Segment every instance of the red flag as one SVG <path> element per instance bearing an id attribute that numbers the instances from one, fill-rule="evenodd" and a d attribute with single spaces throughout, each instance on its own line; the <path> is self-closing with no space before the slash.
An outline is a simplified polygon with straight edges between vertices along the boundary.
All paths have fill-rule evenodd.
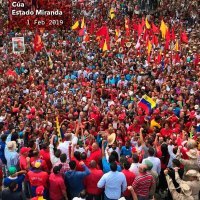
<path id="1" fill-rule="evenodd" d="M 171 40 L 174 41 L 175 41 L 175 33 L 174 28 L 172 28 L 171 35 Z"/>
<path id="2" fill-rule="evenodd" d="M 143 27 L 139 22 L 138 26 L 138 30 L 137 28 L 138 34 L 139 37 L 142 33 L 143 31 Z"/>
<path id="3" fill-rule="evenodd" d="M 133 23 L 133 29 L 134 31 L 138 31 L 138 27 L 139 25 L 135 23 Z"/>
<path id="4" fill-rule="evenodd" d="M 143 29 L 144 25 L 145 27 L 145 20 L 143 16 L 141 23 Z"/>
<path id="5" fill-rule="evenodd" d="M 156 64 L 160 64 L 161 63 L 161 59 L 162 59 L 161 53 L 158 53 L 156 60 Z"/>
<path id="6" fill-rule="evenodd" d="M 44 47 L 43 43 L 41 39 L 41 36 L 37 34 L 36 33 L 34 40 L 34 49 L 36 52 L 40 52 L 43 47 Z"/>
<path id="7" fill-rule="evenodd" d="M 181 41 L 185 43 L 188 43 L 188 38 L 186 32 L 185 31 L 181 33 Z"/>
<path id="8" fill-rule="evenodd" d="M 166 41 L 168 41 L 169 44 L 170 42 L 171 37 L 170 39 L 170 33 L 169 28 L 166 33 L 166 39 L 165 37 Z"/>
<path id="9" fill-rule="evenodd" d="M 170 40 L 166 40 L 165 43 L 165 49 L 167 50 L 171 49 L 169 48 Z"/>
<path id="10" fill-rule="evenodd" d="M 84 36 L 86 32 L 86 30 L 87 29 L 83 28 L 79 30 L 79 36 Z"/>
<path id="11" fill-rule="evenodd" d="M 155 34 L 153 37 L 153 42 L 156 47 L 159 43 L 158 38 Z"/>
<path id="12" fill-rule="evenodd" d="M 95 29 L 95 24 L 93 20 L 90 25 L 89 32 L 91 35 L 93 34 Z"/>
<path id="13" fill-rule="evenodd" d="M 154 23 L 152 23 L 152 31 L 155 33 L 159 33 L 159 28 L 157 26 L 156 27 Z"/>
<path id="14" fill-rule="evenodd" d="M 106 26 L 102 26 L 96 33 L 97 38 L 99 36 L 101 36 L 106 37 L 106 36 L 108 33 L 108 27 Z"/>
<path id="15" fill-rule="evenodd" d="M 180 61 L 180 57 L 178 51 L 175 56 L 175 63 L 179 63 Z"/>

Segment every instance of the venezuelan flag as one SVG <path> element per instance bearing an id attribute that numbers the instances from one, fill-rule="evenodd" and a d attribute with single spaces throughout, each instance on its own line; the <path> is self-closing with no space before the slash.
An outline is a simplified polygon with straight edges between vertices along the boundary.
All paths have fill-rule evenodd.
<path id="1" fill-rule="evenodd" d="M 156 102 L 150 97 L 146 95 L 143 95 L 141 99 L 138 104 L 138 106 L 142 108 L 144 111 L 145 109 L 146 114 L 150 114 L 152 110 L 156 107 Z"/>

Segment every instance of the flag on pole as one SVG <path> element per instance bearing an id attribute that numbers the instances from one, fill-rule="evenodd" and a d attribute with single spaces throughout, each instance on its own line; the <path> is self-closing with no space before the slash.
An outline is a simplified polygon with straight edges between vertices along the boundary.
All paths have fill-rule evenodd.
<path id="1" fill-rule="evenodd" d="M 115 29 L 115 40 L 117 41 L 119 38 L 121 34 L 119 27 Z"/>
<path id="2" fill-rule="evenodd" d="M 115 16 L 115 12 L 113 8 L 111 8 L 109 12 L 109 16 L 112 20 Z"/>
<path id="3" fill-rule="evenodd" d="M 147 17 L 146 16 L 145 22 L 146 28 L 149 29 L 151 28 L 151 26 L 148 21 Z"/>
<path id="4" fill-rule="evenodd" d="M 90 34 L 86 33 L 83 38 L 83 42 L 88 42 L 89 40 L 89 35 Z"/>
<path id="5" fill-rule="evenodd" d="M 108 48 L 106 40 L 105 39 L 103 46 L 103 50 L 102 48 L 103 52 L 108 50 Z"/>
<path id="6" fill-rule="evenodd" d="M 177 39 L 173 50 L 175 51 L 179 51 L 179 44 Z"/>
<path id="7" fill-rule="evenodd" d="M 155 33 L 159 33 L 159 29 L 153 22 L 152 24 L 152 31 Z"/>
<path id="8" fill-rule="evenodd" d="M 79 25 L 79 21 L 76 21 L 72 27 L 70 28 L 73 30 L 74 30 L 78 29 Z"/>
<path id="9" fill-rule="evenodd" d="M 145 109 L 146 114 L 150 114 L 152 111 L 156 106 L 156 102 L 150 97 L 145 94 L 145 96 L 144 94 L 138 103 L 138 106 L 142 108 L 144 111 Z"/>
<path id="10" fill-rule="evenodd" d="M 56 122 L 55 120 L 56 124 L 56 128 L 58 137 L 58 141 L 59 143 L 62 142 L 61 130 L 59 129 L 61 128 L 59 122 L 58 117 L 56 117 Z"/>
<path id="11" fill-rule="evenodd" d="M 50 56 L 47 56 L 50 58 L 48 60 L 49 64 L 49 68 L 52 69 L 53 67 L 53 62 Z"/>
<path id="12" fill-rule="evenodd" d="M 165 39 L 168 28 L 164 21 L 162 20 L 161 22 L 160 29 L 162 36 L 163 39 Z"/>
<path id="13" fill-rule="evenodd" d="M 181 33 L 181 41 L 185 43 L 188 43 L 188 38 L 186 32 L 185 31 Z"/>
<path id="14" fill-rule="evenodd" d="M 127 17 L 125 19 L 125 26 L 126 36 L 130 36 L 130 32 L 129 21 Z"/>
<path id="15" fill-rule="evenodd" d="M 85 28 L 85 23 L 84 16 L 81 22 L 81 29 L 84 28 Z"/>
<path id="16" fill-rule="evenodd" d="M 138 26 L 137 33 L 138 31 L 138 36 L 140 36 L 143 32 L 143 28 L 142 24 L 139 23 Z"/>
<path id="17" fill-rule="evenodd" d="M 152 45 L 150 40 L 149 39 L 147 49 L 148 55 L 150 55 L 152 49 Z"/>
<path id="18" fill-rule="evenodd" d="M 40 52 L 44 46 L 40 35 L 38 34 L 36 34 L 34 40 L 34 49 L 36 52 Z"/>

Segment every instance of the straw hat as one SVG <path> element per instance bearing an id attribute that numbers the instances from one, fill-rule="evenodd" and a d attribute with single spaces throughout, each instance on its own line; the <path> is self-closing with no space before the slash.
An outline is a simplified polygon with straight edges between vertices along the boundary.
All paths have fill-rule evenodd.
<path id="1" fill-rule="evenodd" d="M 122 53 L 123 51 L 123 47 L 120 47 L 119 49 L 119 53 Z"/>
<path id="2" fill-rule="evenodd" d="M 197 150 L 195 149 L 191 149 L 187 152 L 186 153 L 190 158 L 195 159 L 197 158 Z"/>
<path id="3" fill-rule="evenodd" d="M 112 145 L 115 141 L 116 137 L 116 135 L 117 134 L 113 133 L 107 137 L 108 145 Z"/>
<path id="4" fill-rule="evenodd" d="M 7 144 L 7 146 L 10 152 L 11 151 L 15 151 L 16 149 L 16 142 L 14 141 L 9 141 Z"/>
<path id="5" fill-rule="evenodd" d="M 126 45 L 126 47 L 130 48 L 128 47 L 130 47 L 132 43 L 131 42 L 127 42 Z"/>
<path id="6" fill-rule="evenodd" d="M 189 139 L 187 143 L 187 148 L 190 149 L 194 149 L 197 145 L 196 141 L 192 139 Z"/>
<path id="7" fill-rule="evenodd" d="M 200 175 L 200 173 L 196 170 L 188 170 L 186 174 L 186 176 L 197 177 L 199 177 Z"/>
<path id="8" fill-rule="evenodd" d="M 181 185 L 179 185 L 183 193 L 187 196 L 191 196 L 192 192 L 191 188 L 190 187 L 187 183 L 183 182 L 181 183 L 179 184 Z"/>

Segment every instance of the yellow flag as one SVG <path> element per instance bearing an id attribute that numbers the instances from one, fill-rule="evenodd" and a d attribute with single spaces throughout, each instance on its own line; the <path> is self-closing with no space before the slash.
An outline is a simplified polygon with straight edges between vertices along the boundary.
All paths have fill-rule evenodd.
<path id="1" fill-rule="evenodd" d="M 103 52 L 108 50 L 107 44 L 105 39 L 105 41 L 103 47 Z"/>
<path id="2" fill-rule="evenodd" d="M 49 63 L 49 68 L 52 69 L 53 67 L 53 63 L 51 57 L 49 55 L 49 61 L 48 59 Z"/>
<path id="3" fill-rule="evenodd" d="M 151 26 L 148 21 L 147 17 L 146 16 L 145 22 L 146 28 L 149 29 L 151 28 Z"/>
<path id="4" fill-rule="evenodd" d="M 85 23 L 84 16 L 81 23 L 81 28 L 84 28 L 85 27 Z"/>
<path id="5" fill-rule="evenodd" d="M 61 131 L 60 130 L 60 126 L 59 121 L 57 116 L 56 118 L 56 122 L 55 120 L 56 124 L 57 133 L 58 139 L 59 144 L 62 140 Z"/>
<path id="6" fill-rule="evenodd" d="M 149 56 L 152 48 L 152 45 L 149 39 L 148 43 L 147 52 L 148 50 L 148 54 Z"/>
<path id="7" fill-rule="evenodd" d="M 160 30 L 162 34 L 162 38 L 165 39 L 168 28 L 166 24 L 165 24 L 163 20 L 161 22 Z"/>
<path id="8" fill-rule="evenodd" d="M 79 21 L 76 21 L 72 27 L 70 28 L 73 30 L 77 29 L 79 26 Z"/>
<path id="9" fill-rule="evenodd" d="M 178 41 L 177 39 L 173 50 L 175 51 L 179 51 L 179 46 Z"/>
<path id="10" fill-rule="evenodd" d="M 112 7 L 109 12 L 109 16 L 112 20 L 115 16 L 114 9 Z"/>

